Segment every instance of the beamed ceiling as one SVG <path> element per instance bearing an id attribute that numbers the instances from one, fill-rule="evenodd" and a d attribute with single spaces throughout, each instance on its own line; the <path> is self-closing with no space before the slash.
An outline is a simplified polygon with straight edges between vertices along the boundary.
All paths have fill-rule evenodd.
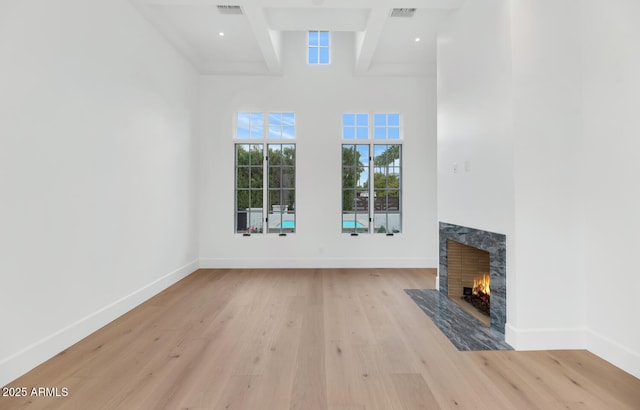
<path id="1" fill-rule="evenodd" d="M 268 74 L 277 75 L 282 72 L 282 33 L 290 31 L 325 30 L 353 33 L 355 70 L 357 74 L 426 74 L 435 72 L 436 32 L 438 26 L 452 10 L 459 7 L 464 0 L 264 0 L 217 1 L 213 0 L 131 0 L 138 10 L 203 74 Z M 392 16 L 392 9 L 416 9 L 409 18 Z M 240 6 L 239 10 L 235 8 L 217 6 Z M 241 15 L 228 13 L 240 11 Z"/>

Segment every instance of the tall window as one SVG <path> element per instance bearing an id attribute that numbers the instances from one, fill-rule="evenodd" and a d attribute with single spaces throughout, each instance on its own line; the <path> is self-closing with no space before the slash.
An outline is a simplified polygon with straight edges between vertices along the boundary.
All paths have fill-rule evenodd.
<path id="1" fill-rule="evenodd" d="M 369 201 L 369 169 L 370 147 L 366 144 L 342 144 L 342 151 L 342 233 L 364 233 L 369 232 L 370 228 Z"/>
<path id="2" fill-rule="evenodd" d="M 295 138 L 295 113 L 282 112 L 268 113 L 266 126 L 264 121 L 265 115 L 261 112 L 239 112 L 236 119 L 235 170 L 235 232 L 247 235 L 262 233 L 275 233 L 283 235 L 287 233 L 295 232 L 295 144 L 290 141 Z"/>
<path id="3" fill-rule="evenodd" d="M 330 60 L 330 37 L 328 31 L 309 31 L 307 44 L 308 50 L 308 64 L 329 64 Z"/>
<path id="4" fill-rule="evenodd" d="M 402 231 L 401 196 L 402 144 L 400 132 L 400 115 L 395 113 L 373 114 L 373 136 L 369 131 L 371 127 L 369 114 L 364 113 L 344 113 L 343 117 L 342 172 L 342 232 L 354 234 L 372 232 L 390 235 Z M 362 140 L 356 144 L 347 142 L 348 140 Z"/>

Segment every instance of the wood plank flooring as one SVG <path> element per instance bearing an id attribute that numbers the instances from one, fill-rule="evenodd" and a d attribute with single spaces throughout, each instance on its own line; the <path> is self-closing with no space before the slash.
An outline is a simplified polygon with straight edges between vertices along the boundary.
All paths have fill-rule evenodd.
<path id="1" fill-rule="evenodd" d="M 8 385 L 29 388 L 36 386 L 68 388 L 68 397 L 0 398 L 0 409 L 341 409 L 640 409 L 640 381 L 586 351 L 493 352 L 459 352 L 402 290 L 409 288 L 434 288 L 436 271 L 423 269 L 326 269 L 240 270 L 200 270 Z"/>

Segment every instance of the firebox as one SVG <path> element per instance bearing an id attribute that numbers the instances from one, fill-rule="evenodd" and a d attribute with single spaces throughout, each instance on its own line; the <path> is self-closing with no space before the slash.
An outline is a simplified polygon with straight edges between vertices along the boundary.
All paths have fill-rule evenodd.
<path id="1" fill-rule="evenodd" d="M 448 296 L 466 310 L 486 325 L 490 327 L 490 253 L 486 251 L 451 240 L 447 240 L 448 252 Z"/>

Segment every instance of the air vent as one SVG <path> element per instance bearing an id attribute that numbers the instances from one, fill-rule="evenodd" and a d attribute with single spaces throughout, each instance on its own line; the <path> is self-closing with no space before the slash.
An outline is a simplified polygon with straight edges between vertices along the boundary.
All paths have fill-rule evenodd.
<path id="1" fill-rule="evenodd" d="M 416 8 L 393 8 L 390 14 L 391 17 L 413 17 L 414 14 L 416 10 Z"/>
<path id="2" fill-rule="evenodd" d="M 242 15 L 243 13 L 242 9 L 240 6 L 236 5 L 217 5 L 217 8 L 220 14 L 231 15 Z"/>

